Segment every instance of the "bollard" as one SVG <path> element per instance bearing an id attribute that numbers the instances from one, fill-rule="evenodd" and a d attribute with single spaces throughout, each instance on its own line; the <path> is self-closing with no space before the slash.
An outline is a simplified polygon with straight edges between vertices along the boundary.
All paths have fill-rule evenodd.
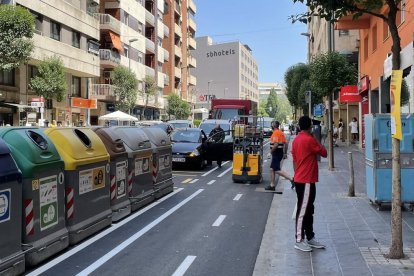
<path id="1" fill-rule="evenodd" d="M 350 171 L 349 185 L 348 196 L 351 197 L 355 197 L 355 189 L 354 176 L 353 159 L 352 152 L 348 152 L 349 162 L 349 173 Z"/>

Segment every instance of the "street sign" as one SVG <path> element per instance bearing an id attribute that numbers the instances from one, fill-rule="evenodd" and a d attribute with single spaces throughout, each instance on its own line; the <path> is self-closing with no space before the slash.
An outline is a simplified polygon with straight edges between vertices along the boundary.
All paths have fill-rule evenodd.
<path id="1" fill-rule="evenodd" d="M 44 102 L 36 101 L 33 102 L 33 100 L 30 105 L 31 105 L 31 107 L 39 108 L 40 106 L 40 108 L 44 107 Z"/>
<path id="2" fill-rule="evenodd" d="M 31 99 L 31 102 L 44 102 L 44 98 L 42 97 L 35 97 Z"/>
<path id="3" fill-rule="evenodd" d="M 314 108 L 313 112 L 315 117 L 319 117 L 323 116 L 323 114 L 325 107 L 323 104 L 318 104 L 314 106 Z"/>

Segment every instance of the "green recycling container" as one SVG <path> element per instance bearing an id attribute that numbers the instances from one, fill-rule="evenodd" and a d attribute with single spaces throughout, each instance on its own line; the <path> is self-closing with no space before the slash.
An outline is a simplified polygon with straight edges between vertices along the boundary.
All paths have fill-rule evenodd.
<path id="1" fill-rule="evenodd" d="M 22 173 L 23 192 L 22 221 L 22 242 L 25 246 L 24 250 L 28 250 L 25 255 L 26 265 L 35 265 L 66 248 L 69 244 L 68 233 L 65 222 L 65 201 L 64 168 L 64 164 L 52 141 L 44 134 L 42 129 L 34 128 L 19 127 L 17 128 L 0 128 L 0 136 L 8 145 L 11 151 L 13 157 Z"/>
<path id="2" fill-rule="evenodd" d="M 15 275 L 22 274 L 25 270 L 25 260 L 21 245 L 21 231 L 19 231 L 22 227 L 22 175 L 15 162 L 8 147 L 4 141 L 0 138 L 0 275 Z"/>
<path id="3" fill-rule="evenodd" d="M 93 130 L 97 134 L 104 144 L 110 156 L 110 198 L 112 213 L 112 221 L 115 222 L 127 216 L 131 213 L 131 206 L 127 190 L 128 186 L 127 180 L 128 156 L 122 140 L 113 128 L 105 127 L 94 127 Z"/>
<path id="4" fill-rule="evenodd" d="M 64 162 L 66 197 L 66 223 L 69 233 L 69 244 L 75 244 L 106 227 L 112 224 L 112 210 L 110 205 L 109 156 L 104 144 L 95 132 L 89 128 L 66 128 L 60 127 L 45 129 L 45 133 L 54 143 L 58 151 Z"/>

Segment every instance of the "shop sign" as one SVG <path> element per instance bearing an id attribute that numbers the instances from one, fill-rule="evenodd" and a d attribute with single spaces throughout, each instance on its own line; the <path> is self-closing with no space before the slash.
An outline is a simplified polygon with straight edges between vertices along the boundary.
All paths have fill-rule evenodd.
<path id="1" fill-rule="evenodd" d="M 349 86 L 345 86 L 341 87 L 339 98 L 339 102 L 342 103 L 354 103 L 359 102 L 361 101 L 361 97 L 358 91 L 358 87 L 355 85 L 347 85 Z"/>
<path id="2" fill-rule="evenodd" d="M 369 78 L 368 76 L 364 76 L 358 83 L 358 92 L 361 93 L 362 93 L 369 90 Z"/>
<path id="3" fill-rule="evenodd" d="M 75 97 L 72 97 L 71 100 L 71 107 L 76 108 L 97 109 L 97 99 L 87 99 Z"/>

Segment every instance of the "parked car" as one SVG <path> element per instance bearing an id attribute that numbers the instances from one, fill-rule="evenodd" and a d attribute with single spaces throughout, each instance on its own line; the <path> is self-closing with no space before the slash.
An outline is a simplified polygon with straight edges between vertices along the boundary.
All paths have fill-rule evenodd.
<path id="1" fill-rule="evenodd" d="M 200 124 L 199 128 L 203 130 L 208 137 L 206 145 L 206 150 L 205 159 L 210 163 L 218 160 L 219 155 L 221 155 L 221 160 L 224 161 L 233 160 L 233 145 L 232 126 L 232 122 L 228 120 L 223 120 L 209 119 L 204 121 Z M 225 133 L 225 137 L 224 141 L 217 143 L 215 137 L 210 137 L 210 133 L 214 128 L 218 123 Z"/>
<path id="2" fill-rule="evenodd" d="M 271 125 L 274 120 L 273 118 L 268 117 L 264 117 L 263 119 L 263 136 L 265 137 L 269 137 L 271 136 L 273 132 L 272 127 L 272 125 Z M 259 122 L 259 127 L 261 127 L 262 122 L 260 119 Z"/>
<path id="3" fill-rule="evenodd" d="M 173 132 L 171 136 L 172 148 L 172 161 L 173 165 L 186 165 L 195 166 L 200 169 L 203 168 L 205 161 L 206 146 L 207 136 L 202 129 L 198 128 L 188 128 L 184 129 L 178 129 Z"/>
<path id="4" fill-rule="evenodd" d="M 175 129 L 189 128 L 193 127 L 192 121 L 188 120 L 171 120 L 167 122 L 172 125 L 174 128 Z"/>

